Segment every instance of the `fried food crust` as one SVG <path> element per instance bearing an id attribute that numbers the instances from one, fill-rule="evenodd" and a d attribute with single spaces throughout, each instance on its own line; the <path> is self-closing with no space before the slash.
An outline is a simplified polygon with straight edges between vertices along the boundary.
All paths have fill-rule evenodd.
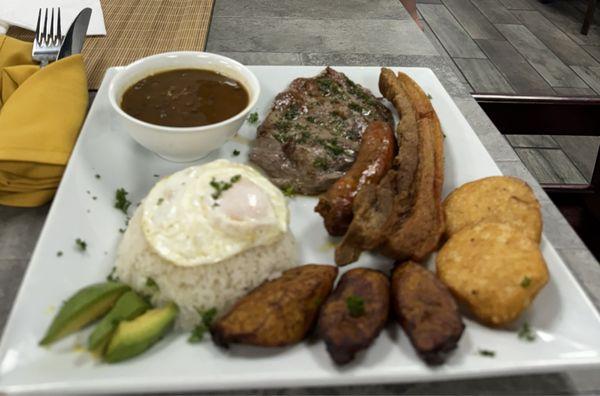
<path id="1" fill-rule="evenodd" d="M 365 187 L 358 194 L 353 204 L 354 218 L 341 244 L 336 248 L 335 257 L 336 264 L 341 266 L 356 261 L 363 250 L 377 250 L 386 256 L 400 260 L 409 259 L 421 261 L 437 248 L 445 227 L 444 216 L 441 206 L 441 196 L 444 173 L 443 135 L 439 121 L 431 103 L 424 91 L 410 77 L 403 73 L 396 75 L 389 69 L 382 68 L 379 81 L 379 89 L 385 97 L 394 104 L 400 116 L 400 120 L 397 126 L 397 139 L 399 143 L 399 151 L 393 166 L 379 184 Z"/>
<path id="2" fill-rule="evenodd" d="M 518 178 L 506 176 L 493 176 L 467 183 L 456 189 L 445 199 L 443 206 L 446 218 L 446 233 L 450 237 L 464 228 L 483 221 L 492 222 L 501 222 L 511 224 L 524 231 L 529 238 L 537 242 L 541 240 L 542 218 L 539 203 L 529 185 Z"/>
<path id="3" fill-rule="evenodd" d="M 549 273 L 537 242 L 530 239 L 524 231 L 509 224 L 485 222 L 465 228 L 453 235 L 438 253 L 436 261 L 437 275 L 448 287 L 456 298 L 465 305 L 478 320 L 485 324 L 499 326 L 511 323 L 529 306 L 537 294 L 549 280 Z"/>
<path id="4" fill-rule="evenodd" d="M 352 205 L 357 192 L 366 185 L 379 182 L 391 167 L 396 151 L 397 146 L 393 131 L 387 122 L 377 121 L 370 124 L 363 134 L 360 148 L 356 160 L 350 169 L 328 189 L 326 193 L 321 196 L 314 210 L 323 216 L 325 227 L 331 236 L 341 236 L 346 233 L 353 217 Z"/>
<path id="5" fill-rule="evenodd" d="M 326 265 L 308 264 L 285 271 L 279 278 L 263 283 L 237 302 L 230 311 L 217 321 L 210 329 L 213 341 L 218 345 L 226 346 L 230 343 L 237 343 L 268 347 L 279 347 L 293 344 L 301 341 L 312 327 L 316 319 L 320 307 L 330 293 L 338 271 L 337 267 Z"/>
<path id="6" fill-rule="evenodd" d="M 386 275 L 379 271 L 363 268 L 356 268 L 345 273 L 341 278 L 335 290 L 326 301 L 321 310 L 317 327 L 319 335 L 324 339 L 330 356 L 336 363 L 341 365 L 349 362 L 354 358 L 356 353 L 369 347 L 382 330 L 387 320 L 389 312 L 389 281 Z M 356 296 L 362 298 L 364 305 L 364 314 L 354 318 L 348 310 L 347 299 L 351 296 Z"/>
<path id="7" fill-rule="evenodd" d="M 431 272 L 420 265 L 410 261 L 395 266 L 392 276 L 392 305 L 397 319 L 409 337 L 413 346 L 421 358 L 429 364 L 440 364 L 444 362 L 448 352 L 456 348 L 465 327 L 459 312 L 457 304 L 447 287 Z"/>

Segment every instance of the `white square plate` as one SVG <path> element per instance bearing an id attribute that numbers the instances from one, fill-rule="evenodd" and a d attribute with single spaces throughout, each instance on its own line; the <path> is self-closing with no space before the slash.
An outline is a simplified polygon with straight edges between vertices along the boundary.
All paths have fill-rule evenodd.
<path id="1" fill-rule="evenodd" d="M 172 334 L 141 356 L 119 364 L 105 364 L 95 360 L 83 350 L 85 332 L 67 338 L 48 349 L 38 347 L 38 343 L 61 302 L 81 287 L 104 279 L 111 269 L 125 219 L 123 214 L 113 207 L 115 189 L 125 187 L 134 203 L 142 199 L 157 180 L 156 175 L 167 175 L 188 166 L 165 161 L 136 144 L 124 130 L 114 130 L 107 96 L 107 85 L 118 70 L 108 71 L 92 106 L 62 181 L 17 297 L 0 346 L 0 392 L 134 392 L 338 385 L 410 382 L 556 371 L 600 365 L 600 316 L 547 239 L 543 238 L 542 249 L 552 278 L 518 324 L 508 330 L 493 330 L 466 319 L 466 329 L 458 348 L 443 366 L 431 369 L 417 357 L 407 338 L 397 325 L 389 325 L 365 354 L 346 367 L 338 369 L 331 361 L 322 342 L 303 342 L 293 347 L 273 350 L 244 347 L 221 350 L 208 341 L 192 345 L 186 342 L 187 334 Z M 444 195 L 467 181 L 501 173 L 471 128 L 431 70 L 419 68 L 402 68 L 431 95 L 445 134 L 446 165 Z M 333 263 L 333 251 L 319 216 L 313 210 L 317 198 L 296 197 L 290 200 L 292 230 L 301 245 L 302 262 Z M 295 78 L 315 76 L 322 67 L 251 67 L 261 83 L 262 93 L 256 108 L 262 120 L 275 96 Z M 202 162 L 223 158 L 246 162 L 249 140 L 254 137 L 255 129 L 246 124 L 237 137 Z M 379 67 L 335 67 L 356 82 L 378 93 Z M 536 342 L 526 342 L 517 338 L 517 328 L 526 320 L 536 332 Z M 359 263 L 366 266 L 390 266 L 388 259 L 364 254 Z M 74 249 L 76 237 L 88 241 L 88 250 L 81 254 Z M 479 348 L 496 350 L 495 358 L 479 356 Z M 240 156 L 232 156 L 234 148 L 242 152 Z"/>

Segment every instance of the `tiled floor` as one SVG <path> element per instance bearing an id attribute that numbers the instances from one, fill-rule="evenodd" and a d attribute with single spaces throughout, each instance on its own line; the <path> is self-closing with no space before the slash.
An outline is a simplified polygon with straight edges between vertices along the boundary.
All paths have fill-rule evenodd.
<path id="1" fill-rule="evenodd" d="M 486 94 L 508 94 L 528 96 L 600 96 L 600 27 L 597 23 L 600 19 L 600 9 L 596 11 L 595 23 L 586 37 L 579 32 L 586 7 L 586 0 L 556 0 L 549 4 L 543 4 L 536 0 L 417 0 L 419 15 L 426 34 L 439 52 L 452 60 L 454 70 L 471 89 L 471 93 Z M 590 182 L 598 148 L 600 144 L 600 137 L 511 135 L 507 137 L 517 154 L 541 184 L 577 184 Z"/>
<path id="2" fill-rule="evenodd" d="M 417 0 L 419 13 L 430 39 L 437 41 L 438 47 L 448 54 L 471 87 L 473 93 L 561 96 L 600 96 L 600 27 L 597 23 L 593 24 L 587 37 L 580 33 L 586 0 L 556 0 L 548 5 L 535 0 Z M 595 19 L 600 22 L 600 6 Z"/>
<path id="3" fill-rule="evenodd" d="M 590 182 L 597 151 L 600 145 L 600 137 L 575 136 L 523 135 L 507 135 L 506 137 L 515 150 L 517 154 L 537 180 L 543 184 L 584 184 Z"/>

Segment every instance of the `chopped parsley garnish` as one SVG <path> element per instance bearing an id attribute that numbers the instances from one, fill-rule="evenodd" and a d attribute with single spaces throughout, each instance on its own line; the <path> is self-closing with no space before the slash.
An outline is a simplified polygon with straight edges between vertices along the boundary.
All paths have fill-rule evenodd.
<path id="1" fill-rule="evenodd" d="M 240 155 L 240 151 L 236 149 L 234 149 L 232 153 L 233 156 L 238 156 Z"/>
<path id="2" fill-rule="evenodd" d="M 496 352 L 491 350 L 481 349 L 480 348 L 478 352 L 479 354 L 479 355 L 487 357 L 494 357 L 496 356 Z"/>
<path id="3" fill-rule="evenodd" d="M 95 178 L 98 179 L 102 178 L 101 177 L 101 175 L 99 174 L 95 174 Z"/>
<path id="4" fill-rule="evenodd" d="M 343 148 L 339 146 L 338 142 L 334 139 L 329 139 L 331 140 L 325 141 L 322 143 L 323 145 L 332 155 L 337 156 L 343 153 L 344 149 Z"/>
<path id="5" fill-rule="evenodd" d="M 97 200 L 97 196 L 93 196 L 92 198 L 93 200 Z"/>
<path id="6" fill-rule="evenodd" d="M 432 98 L 432 97 L 428 92 L 427 97 L 427 98 L 431 100 Z"/>
<path id="7" fill-rule="evenodd" d="M 155 280 L 153 278 L 149 277 L 146 280 L 145 286 L 153 292 L 153 293 L 159 291 L 159 287 Z"/>
<path id="8" fill-rule="evenodd" d="M 238 174 L 231 177 L 229 182 L 223 181 L 218 181 L 213 177 L 209 185 L 216 191 L 210 195 L 215 201 L 221 196 L 223 192 L 231 188 L 233 184 L 237 182 L 241 179 L 241 175 Z"/>
<path id="9" fill-rule="evenodd" d="M 531 282 L 531 278 L 530 278 L 527 276 L 525 276 L 520 283 L 521 287 L 526 288 L 530 286 Z"/>
<path id="10" fill-rule="evenodd" d="M 290 131 L 292 125 L 290 122 L 290 121 L 285 120 L 281 119 L 283 120 L 278 120 L 275 124 L 275 126 L 280 132 L 285 133 L 289 132 L 289 129 Z"/>
<path id="11" fill-rule="evenodd" d="M 87 243 L 83 240 L 81 238 L 77 238 L 75 241 L 76 245 L 78 249 L 79 250 L 83 252 L 84 251 L 87 249 Z"/>
<path id="12" fill-rule="evenodd" d="M 293 104 L 291 105 L 290 105 L 288 109 L 284 114 L 284 118 L 291 121 L 291 120 L 296 120 L 299 114 L 299 109 L 297 105 Z"/>
<path id="13" fill-rule="evenodd" d="M 346 300 L 347 309 L 352 317 L 359 317 L 365 314 L 364 306 L 364 301 L 362 297 L 354 295 L 350 295 Z"/>
<path id="14" fill-rule="evenodd" d="M 310 133 L 306 130 L 302 130 L 300 134 L 299 138 L 297 138 L 297 141 L 302 144 L 307 142 L 308 141 L 310 137 Z"/>
<path id="15" fill-rule="evenodd" d="M 347 106 L 352 110 L 361 113 L 362 113 L 362 109 L 363 110 L 361 106 L 354 102 L 352 102 Z"/>
<path id="16" fill-rule="evenodd" d="M 120 233 L 124 233 L 126 230 L 122 228 L 119 228 L 118 230 Z"/>
<path id="17" fill-rule="evenodd" d="M 157 205 L 161 205 L 164 201 L 164 197 L 163 199 L 162 197 L 157 200 Z"/>
<path id="18" fill-rule="evenodd" d="M 57 251 L 56 256 L 59 257 L 63 256 L 63 252 L 61 251 Z"/>
<path id="19" fill-rule="evenodd" d="M 118 276 L 116 276 L 116 267 L 112 267 L 111 271 L 107 277 L 106 276 L 107 281 L 116 282 L 120 281 L 119 280 Z"/>
<path id="20" fill-rule="evenodd" d="M 258 113 L 256 112 L 254 112 L 249 114 L 248 121 L 249 124 L 256 124 L 258 121 Z"/>
<path id="21" fill-rule="evenodd" d="M 321 157 L 317 157 L 313 162 L 313 165 L 317 168 L 323 170 L 327 170 L 329 166 L 329 164 L 327 160 L 326 159 Z"/>
<path id="22" fill-rule="evenodd" d="M 160 177 L 158 174 L 154 174 L 153 177 L 157 178 Z"/>
<path id="23" fill-rule="evenodd" d="M 198 311 L 201 318 L 201 322 L 194 328 L 189 337 L 188 340 L 189 343 L 196 343 L 201 342 L 205 333 L 210 327 L 215 316 L 217 312 L 216 308 L 212 308 L 208 310 L 203 312 Z"/>
<path id="24" fill-rule="evenodd" d="M 531 342 L 535 340 L 536 338 L 535 334 L 532 330 L 527 322 L 524 322 L 521 328 L 518 333 L 518 337 L 519 339 Z"/>
<path id="25" fill-rule="evenodd" d="M 311 123 L 316 123 L 316 119 L 314 117 L 310 116 L 306 117 L 306 120 Z"/>
<path id="26" fill-rule="evenodd" d="M 280 143 L 287 143 L 289 136 L 288 136 L 284 133 L 280 133 L 282 132 L 274 134 L 274 138 Z"/>
<path id="27" fill-rule="evenodd" d="M 350 88 L 349 87 L 349 92 L 360 99 L 365 103 L 369 105 L 374 105 L 376 104 L 376 100 L 364 91 L 361 87 L 354 83 L 348 80 L 346 81 L 349 82 Z"/>
<path id="28" fill-rule="evenodd" d="M 281 188 L 282 192 L 283 192 L 284 196 L 291 197 L 295 196 L 294 186 L 289 185 Z"/>
<path id="29" fill-rule="evenodd" d="M 356 83 L 353 82 L 350 78 L 345 75 L 344 75 L 346 83 L 348 84 L 350 88 L 356 88 Z"/>
<path id="30" fill-rule="evenodd" d="M 337 83 L 331 79 L 326 77 L 321 77 L 316 80 L 318 87 L 326 96 L 330 94 L 334 94 L 336 95 L 340 93 L 340 91 Z"/>
<path id="31" fill-rule="evenodd" d="M 124 188 L 120 188 L 116 190 L 114 207 L 120 210 L 125 214 L 127 214 L 127 211 L 131 204 L 131 200 L 130 202 L 126 197 L 128 193 Z"/>

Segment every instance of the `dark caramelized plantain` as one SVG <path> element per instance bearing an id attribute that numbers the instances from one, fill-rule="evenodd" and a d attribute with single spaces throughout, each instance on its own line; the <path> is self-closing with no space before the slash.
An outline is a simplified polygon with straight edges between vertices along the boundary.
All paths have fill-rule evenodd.
<path id="1" fill-rule="evenodd" d="M 397 319 L 409 337 L 413 346 L 417 352 L 426 363 L 435 365 L 443 363 L 447 353 L 455 348 L 462 335 L 464 327 L 457 304 L 447 288 L 433 273 L 416 263 L 409 261 L 396 266 L 392 275 L 392 303 Z"/>
<path id="2" fill-rule="evenodd" d="M 351 361 L 357 352 L 367 348 L 377 337 L 388 319 L 390 287 L 388 277 L 379 271 L 362 268 L 357 268 L 347 272 L 342 276 L 336 289 L 325 303 L 321 310 L 317 327 L 319 335 L 324 339 L 329 353 L 333 360 L 338 364 L 345 364 Z"/>
<path id="3" fill-rule="evenodd" d="M 216 322 L 211 328 L 212 339 L 217 345 L 226 346 L 230 343 L 236 343 L 270 347 L 279 347 L 293 344 L 301 341 L 312 327 L 316 319 L 320 307 L 330 293 L 338 271 L 337 267 L 326 265 L 307 264 L 285 271 L 279 278 L 263 283 L 237 302 L 230 311 Z"/>

